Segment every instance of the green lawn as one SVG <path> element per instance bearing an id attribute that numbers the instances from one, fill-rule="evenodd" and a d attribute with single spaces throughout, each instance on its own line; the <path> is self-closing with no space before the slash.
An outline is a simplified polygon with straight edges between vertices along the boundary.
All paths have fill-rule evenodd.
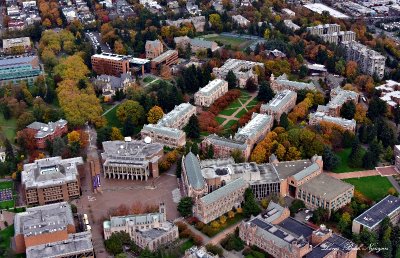
<path id="1" fill-rule="evenodd" d="M 3 181 L 5 182 L 0 182 L 0 191 L 1 189 L 5 189 L 9 188 L 13 189 L 13 181 Z"/>
<path id="2" fill-rule="evenodd" d="M 190 239 L 188 240 L 182 244 L 180 248 L 182 252 L 183 252 L 188 249 L 194 245 L 193 240 Z"/>
<path id="3" fill-rule="evenodd" d="M 224 125 L 224 129 L 230 129 L 233 125 L 237 123 L 237 121 L 235 120 L 231 120 L 229 121 Z"/>
<path id="4" fill-rule="evenodd" d="M 155 78 L 151 76 L 149 76 L 143 79 L 144 84 L 145 83 L 147 83 L 153 81 Z"/>
<path id="5" fill-rule="evenodd" d="M 336 173 L 341 173 L 357 171 L 363 170 L 365 169 L 361 167 L 359 168 L 355 168 L 349 167 L 349 156 L 351 152 L 351 148 L 346 148 L 336 153 L 340 160 L 340 162 L 339 166 L 335 169 L 332 171 Z M 365 150 L 363 150 L 364 152 L 365 154 Z"/>
<path id="6" fill-rule="evenodd" d="M 379 176 L 373 176 L 369 177 L 355 178 L 348 179 L 344 179 L 344 181 L 349 183 L 355 186 L 355 189 L 359 191 L 365 195 L 368 198 L 374 201 L 378 201 L 387 195 L 387 192 L 389 188 L 393 187 L 389 180 L 385 177 Z"/>
<path id="7" fill-rule="evenodd" d="M 218 114 L 229 116 L 236 112 L 237 108 L 232 108 L 230 109 L 225 109 Z"/>
<path id="8" fill-rule="evenodd" d="M 210 36 L 204 35 L 206 36 L 200 37 L 209 41 L 215 41 L 224 45 L 229 45 L 233 48 L 242 48 L 244 49 L 246 45 L 249 45 L 251 41 L 245 39 L 230 37 L 219 35 L 208 35 Z"/>
<path id="9" fill-rule="evenodd" d="M 251 100 L 248 104 L 247 107 L 252 106 L 254 106 L 258 104 L 258 101 L 255 99 Z"/>
<path id="10" fill-rule="evenodd" d="M 243 214 L 236 213 L 234 218 L 230 219 L 228 218 L 226 221 L 226 223 L 216 230 L 211 230 L 213 231 L 207 236 L 212 237 L 214 236 L 238 222 L 242 220 L 243 220 L 244 217 Z M 211 224 L 212 223 L 208 224 L 211 225 Z"/>
<path id="11" fill-rule="evenodd" d="M 116 106 L 105 115 L 106 120 L 107 118 L 108 124 L 108 125 L 113 127 L 122 128 L 123 126 L 121 122 L 118 119 L 116 114 L 118 106 Z"/>
<path id="12" fill-rule="evenodd" d="M 1 129 L 4 133 L 7 138 L 8 139 L 12 142 L 13 142 L 16 135 L 16 119 L 10 119 L 8 120 L 4 119 L 4 118 L 3 114 L 0 114 L 0 125 Z"/>
<path id="13" fill-rule="evenodd" d="M 236 118 L 240 118 L 245 114 L 247 113 L 247 110 L 244 108 L 240 110 L 235 116 Z"/>
<path id="14" fill-rule="evenodd" d="M 215 117 L 215 120 L 221 125 L 226 119 L 221 117 Z"/>
<path id="15" fill-rule="evenodd" d="M 10 247 L 11 239 L 14 235 L 14 227 L 15 226 L 11 225 L 6 228 L 0 231 L 0 240 L 1 238 L 0 244 L 0 248 L 1 250 L 5 250 L 9 248 Z"/>

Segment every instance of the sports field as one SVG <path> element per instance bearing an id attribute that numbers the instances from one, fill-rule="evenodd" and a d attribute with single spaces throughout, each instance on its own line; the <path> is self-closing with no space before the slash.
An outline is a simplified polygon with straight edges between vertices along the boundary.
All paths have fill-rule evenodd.
<path id="1" fill-rule="evenodd" d="M 14 208 L 14 204 L 15 194 L 13 190 L 13 181 L 2 181 L 4 182 L 0 182 L 0 209 Z"/>
<path id="2" fill-rule="evenodd" d="M 210 34 L 199 37 L 205 40 L 214 41 L 225 46 L 229 46 L 234 49 L 240 49 L 242 50 L 248 47 L 248 46 L 254 41 L 245 39 L 234 37 L 232 37 L 215 34 Z"/>

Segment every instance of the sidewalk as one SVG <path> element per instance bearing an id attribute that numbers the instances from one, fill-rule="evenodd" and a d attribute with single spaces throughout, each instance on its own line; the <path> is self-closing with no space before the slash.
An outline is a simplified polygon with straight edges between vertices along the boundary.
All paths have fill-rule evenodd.
<path id="1" fill-rule="evenodd" d="M 247 106 L 252 100 L 256 98 L 257 95 L 253 93 L 252 93 L 250 98 L 244 103 L 243 104 L 239 97 L 238 101 L 242 104 L 239 108 L 236 109 L 236 110 L 232 115 L 228 116 L 220 114 L 217 115 L 217 117 L 220 117 L 226 119 L 221 125 L 222 127 L 226 124 L 231 120 L 238 120 L 240 119 L 235 117 L 242 109 L 246 109 L 244 110 L 248 111 Z"/>
<path id="2" fill-rule="evenodd" d="M 352 172 L 342 173 L 324 172 L 331 176 L 338 179 L 342 179 L 357 178 L 364 177 L 375 176 L 380 175 L 377 170 L 367 170 L 363 171 L 358 171 Z"/>

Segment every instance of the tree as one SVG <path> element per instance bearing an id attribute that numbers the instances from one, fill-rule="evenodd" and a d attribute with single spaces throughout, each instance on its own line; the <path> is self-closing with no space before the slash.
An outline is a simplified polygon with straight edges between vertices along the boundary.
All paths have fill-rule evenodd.
<path id="1" fill-rule="evenodd" d="M 304 208 L 306 207 L 303 201 L 297 199 L 292 202 L 290 207 L 289 208 L 291 215 L 294 216 L 294 214 L 298 212 L 299 210 Z"/>
<path id="2" fill-rule="evenodd" d="M 184 130 L 189 138 L 196 139 L 198 139 L 200 136 L 200 130 L 199 123 L 198 119 L 196 115 L 192 115 L 190 118 L 188 123 L 184 129 Z"/>
<path id="3" fill-rule="evenodd" d="M 385 114 L 387 110 L 387 107 L 386 102 L 377 97 L 374 97 L 369 103 L 369 107 L 367 112 L 367 116 L 371 119 L 373 120 Z"/>
<path id="4" fill-rule="evenodd" d="M 179 212 L 181 216 L 186 217 L 191 216 L 192 214 L 193 203 L 193 199 L 190 197 L 183 197 L 179 202 L 177 207 L 178 211 Z"/>
<path id="5" fill-rule="evenodd" d="M 21 130 L 25 128 L 28 125 L 35 121 L 35 118 L 32 112 L 25 112 L 19 116 L 16 123 L 17 125 L 17 130 Z"/>
<path id="6" fill-rule="evenodd" d="M 227 75 L 225 79 L 228 83 L 228 87 L 229 89 L 233 89 L 237 87 L 237 80 L 236 76 L 231 69 L 227 74 Z"/>
<path id="7" fill-rule="evenodd" d="M 353 80 L 357 76 L 358 70 L 358 64 L 354 61 L 348 61 L 346 65 L 346 77 L 351 79 Z"/>
<path id="8" fill-rule="evenodd" d="M 108 252 L 114 255 L 116 255 L 123 252 L 123 245 L 125 244 L 129 244 L 131 240 L 130 241 L 130 237 L 128 233 L 121 231 L 120 232 L 116 232 L 112 233 L 110 237 L 104 242 L 106 247 L 107 251 Z"/>
<path id="9" fill-rule="evenodd" d="M 8 162 L 15 162 L 15 156 L 13 148 L 9 140 L 7 138 L 5 141 L 5 160 Z"/>
<path id="10" fill-rule="evenodd" d="M 339 164 L 339 159 L 337 156 L 329 147 L 325 146 L 325 147 L 322 154 L 323 161 L 323 165 L 325 170 L 330 171 L 334 170 Z"/>
<path id="11" fill-rule="evenodd" d="M 134 128 L 135 128 L 133 123 L 132 120 L 131 116 L 127 116 L 129 117 L 125 120 L 123 127 L 123 135 L 126 136 L 130 136 L 134 134 Z"/>
<path id="12" fill-rule="evenodd" d="M 125 122 L 128 116 L 132 118 L 132 123 L 136 126 L 140 124 L 140 123 L 143 119 L 145 114 L 144 108 L 139 104 L 139 102 L 131 100 L 127 100 L 118 107 L 116 113 L 117 117 L 121 123 Z"/>
<path id="13" fill-rule="evenodd" d="M 304 78 L 306 77 L 308 73 L 308 69 L 307 66 L 303 65 L 302 65 L 299 70 L 299 78 L 303 79 Z"/>
<path id="14" fill-rule="evenodd" d="M 17 133 L 17 142 L 21 148 L 28 151 L 32 151 L 36 148 L 36 144 L 35 137 L 36 132 L 27 128 L 22 130 Z"/>
<path id="15" fill-rule="evenodd" d="M 356 112 L 356 106 L 353 101 L 349 101 L 345 103 L 344 103 L 340 111 L 340 116 L 346 119 L 350 119 L 349 120 L 353 119 Z"/>
<path id="16" fill-rule="evenodd" d="M 98 147 L 100 147 L 102 146 L 102 142 L 111 140 L 111 138 L 112 128 L 108 126 L 100 128 L 96 131 L 97 133 L 97 137 L 96 142 Z"/>
<path id="17" fill-rule="evenodd" d="M 259 91 L 257 97 L 258 100 L 266 103 L 273 99 L 273 98 L 275 95 L 275 94 L 271 88 L 269 82 L 263 81 L 262 81 L 259 87 Z"/>
<path id="18" fill-rule="evenodd" d="M 343 233 L 349 230 L 349 226 L 351 225 L 351 217 L 349 213 L 348 212 L 344 212 L 341 217 L 338 223 L 338 229 Z"/>
<path id="19" fill-rule="evenodd" d="M 363 150 L 357 137 L 356 137 L 354 141 L 353 140 L 352 148 L 351 152 L 349 156 L 349 160 L 351 160 L 351 162 L 349 164 L 350 167 L 358 168 L 362 166 L 363 164 Z"/>
<path id="20" fill-rule="evenodd" d="M 374 155 L 371 151 L 367 151 L 364 156 L 363 159 L 363 167 L 367 169 L 374 169 L 376 164 L 376 160 L 375 162 L 376 157 Z"/>
<path id="21" fill-rule="evenodd" d="M 146 247 L 141 253 L 140 252 L 139 258 L 156 258 L 157 256 L 153 253 Z"/>
<path id="22" fill-rule="evenodd" d="M 161 107 L 157 106 L 153 106 L 149 111 L 147 117 L 148 122 L 151 124 L 155 124 L 163 117 L 164 113 Z"/>
<path id="23" fill-rule="evenodd" d="M 249 79 L 248 79 L 245 86 L 246 90 L 250 92 L 254 92 L 257 91 L 257 86 L 252 78 L 251 78 Z"/>
<path id="24" fill-rule="evenodd" d="M 211 14 L 209 17 L 209 21 L 211 25 L 212 28 L 218 32 L 221 32 L 223 27 L 221 20 L 221 18 L 219 14 Z"/>
<path id="25" fill-rule="evenodd" d="M 119 140 L 123 140 L 124 138 L 119 129 L 115 127 L 112 127 L 111 134 L 111 139 L 112 141 Z"/>
<path id="26" fill-rule="evenodd" d="M 396 124 L 397 127 L 400 122 L 400 106 L 398 105 L 397 105 L 393 112 L 394 113 L 393 115 L 395 124 Z"/>
<path id="27" fill-rule="evenodd" d="M 217 256 L 222 257 L 223 253 L 223 249 L 220 247 L 215 245 L 209 244 L 208 243 L 205 247 L 207 251 L 215 255 L 219 255 Z"/>
<path id="28" fill-rule="evenodd" d="M 241 150 L 237 149 L 236 149 L 231 152 L 231 157 L 234 159 L 235 163 L 242 163 L 246 160 L 245 159 Z"/>
<path id="29" fill-rule="evenodd" d="M 53 156 L 61 156 L 63 155 L 65 151 L 66 145 L 65 141 L 60 137 L 55 137 L 57 138 L 54 138 L 52 146 L 53 153 Z"/>
<path id="30" fill-rule="evenodd" d="M 255 216 L 259 214 L 262 211 L 257 203 L 257 202 L 251 189 L 252 188 L 248 188 L 245 190 L 244 197 L 243 212 L 245 217 L 250 217 L 251 215 Z"/>

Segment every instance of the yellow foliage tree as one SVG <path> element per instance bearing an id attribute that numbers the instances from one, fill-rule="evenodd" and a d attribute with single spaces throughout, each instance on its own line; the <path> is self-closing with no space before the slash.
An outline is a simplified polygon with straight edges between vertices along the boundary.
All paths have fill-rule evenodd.
<path id="1" fill-rule="evenodd" d="M 234 218 L 235 214 L 233 211 L 229 211 L 228 214 L 228 218 L 231 218 L 229 219 Z"/>
<path id="2" fill-rule="evenodd" d="M 72 56 L 68 56 L 67 58 L 61 59 L 60 63 L 54 67 L 54 74 L 59 76 L 64 80 L 68 79 L 69 80 L 79 81 L 81 79 L 85 79 L 86 77 L 89 73 L 90 72 L 88 68 L 85 64 L 82 58 L 78 55 L 74 55 Z"/>
<path id="3" fill-rule="evenodd" d="M 212 221 L 211 223 L 211 227 L 214 229 L 219 229 L 220 227 L 220 223 L 219 222 L 215 220 L 216 221 Z"/>
<path id="4" fill-rule="evenodd" d="M 155 124 L 163 117 L 164 113 L 161 107 L 157 106 L 153 106 L 149 111 L 147 117 L 148 122 L 151 124 Z"/>
<path id="5" fill-rule="evenodd" d="M 118 128 L 114 127 L 112 127 L 111 136 L 111 140 L 115 141 L 116 140 L 123 140 L 124 138 L 121 132 Z"/>
<path id="6" fill-rule="evenodd" d="M 80 142 L 80 136 L 79 132 L 78 132 L 74 130 L 75 131 L 73 131 L 69 133 L 68 134 L 67 136 L 68 140 L 68 144 L 71 144 L 75 142 Z"/>

